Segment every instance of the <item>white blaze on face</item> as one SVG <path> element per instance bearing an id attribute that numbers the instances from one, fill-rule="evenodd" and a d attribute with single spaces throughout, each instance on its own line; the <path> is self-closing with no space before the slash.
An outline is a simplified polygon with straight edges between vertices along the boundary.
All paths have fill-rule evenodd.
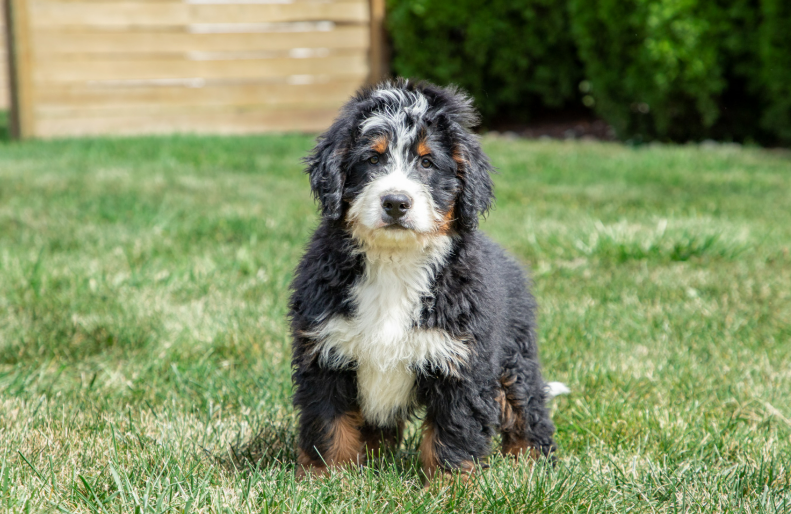
<path id="1" fill-rule="evenodd" d="M 367 184 L 361 193 L 351 204 L 349 214 L 352 220 L 363 225 L 370 230 L 380 229 L 386 225 L 383 216 L 382 198 L 387 194 L 398 193 L 406 194 L 412 201 L 412 205 L 402 220 L 407 227 L 417 232 L 427 233 L 434 231 L 438 223 L 442 222 L 442 216 L 437 213 L 429 190 L 425 185 L 409 177 L 405 166 L 395 163 L 396 159 L 391 157 L 388 163 L 384 168 L 384 173 Z"/>
<path id="2" fill-rule="evenodd" d="M 351 204 L 349 213 L 350 219 L 355 226 L 355 236 L 369 243 L 385 246 L 389 243 L 405 244 L 409 241 L 420 241 L 419 235 L 435 232 L 442 222 L 442 214 L 437 211 L 428 187 L 416 179 L 417 157 L 410 159 L 409 150 L 417 136 L 418 125 L 410 122 L 409 118 L 419 118 L 426 113 L 428 106 L 427 100 L 422 94 L 384 88 L 375 92 L 372 96 L 385 99 L 393 103 L 390 107 L 367 118 L 360 126 L 363 135 L 374 129 L 384 129 L 391 135 L 387 151 L 387 158 L 379 173 L 364 188 L 360 194 Z M 406 194 L 411 200 L 411 208 L 400 221 L 408 230 L 382 230 L 386 224 L 383 218 L 382 198 L 386 195 L 395 193 Z"/>

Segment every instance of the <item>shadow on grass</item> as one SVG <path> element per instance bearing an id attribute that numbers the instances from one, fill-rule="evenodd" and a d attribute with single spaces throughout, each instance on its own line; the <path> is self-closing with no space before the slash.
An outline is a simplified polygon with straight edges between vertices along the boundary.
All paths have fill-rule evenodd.
<path id="1" fill-rule="evenodd" d="M 226 455 L 215 455 L 221 464 L 228 468 L 237 470 L 266 468 L 275 465 L 286 465 L 296 462 L 296 427 L 291 419 L 283 419 L 275 421 L 268 421 L 259 429 L 258 433 L 248 440 L 240 441 L 231 444 Z"/>
<path id="2" fill-rule="evenodd" d="M 234 472 L 247 472 L 275 467 L 293 470 L 297 460 L 297 428 L 292 417 L 273 421 L 267 421 L 255 435 L 246 440 L 241 440 L 230 444 L 225 455 L 213 454 L 215 461 L 228 470 Z M 367 464 L 358 470 L 378 475 L 384 473 L 394 473 L 400 476 L 422 476 L 417 461 L 417 452 L 407 449 L 416 446 L 408 440 L 404 442 L 406 448 L 400 448 L 394 452 L 388 451 L 376 456 L 369 455 Z"/>

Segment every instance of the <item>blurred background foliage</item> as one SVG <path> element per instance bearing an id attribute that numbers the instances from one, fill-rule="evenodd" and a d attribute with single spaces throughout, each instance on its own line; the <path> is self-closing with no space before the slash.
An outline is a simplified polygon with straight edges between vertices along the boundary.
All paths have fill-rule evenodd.
<path id="1" fill-rule="evenodd" d="M 791 2 L 785 0 L 495 0 L 484 2 L 470 0 L 388 0 L 388 27 L 392 43 L 394 74 L 422 78 L 444 84 L 457 83 L 473 95 L 487 125 L 502 119 L 525 121 L 547 112 L 589 109 L 612 125 L 621 139 L 679 141 L 712 139 L 791 145 Z"/>
<path id="2" fill-rule="evenodd" d="M 515 108 L 525 115 L 543 106 L 561 107 L 578 99 L 577 85 L 583 76 L 570 30 L 570 19 L 566 4 L 552 0 L 493 0 L 483 3 L 477 0 L 398 0 L 390 2 L 388 26 L 393 42 L 393 68 L 398 75 L 420 77 L 444 84 L 452 82 L 462 86 L 475 97 L 483 115 L 490 117 Z"/>

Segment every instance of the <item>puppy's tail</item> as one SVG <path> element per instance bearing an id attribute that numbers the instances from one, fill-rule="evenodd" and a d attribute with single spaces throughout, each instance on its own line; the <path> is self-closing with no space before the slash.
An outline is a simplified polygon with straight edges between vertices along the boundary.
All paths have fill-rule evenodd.
<path id="1" fill-rule="evenodd" d="M 550 382 L 545 385 L 545 390 L 547 394 L 547 400 L 551 400 L 555 397 L 561 395 L 565 395 L 570 394 L 570 390 L 564 383 L 558 382 Z"/>

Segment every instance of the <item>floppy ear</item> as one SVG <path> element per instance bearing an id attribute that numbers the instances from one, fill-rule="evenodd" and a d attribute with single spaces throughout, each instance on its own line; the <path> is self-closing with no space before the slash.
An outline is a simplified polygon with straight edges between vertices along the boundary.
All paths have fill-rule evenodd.
<path id="1" fill-rule="evenodd" d="M 461 189 L 456 205 L 457 229 L 464 231 L 474 231 L 478 225 L 478 216 L 486 214 L 494 201 L 493 184 L 490 174 L 492 168 L 488 158 L 483 151 L 476 136 L 464 131 L 461 136 L 454 151 L 453 157 L 457 164 L 457 174 L 462 184 Z"/>
<path id="2" fill-rule="evenodd" d="M 457 165 L 457 175 L 461 183 L 461 190 L 456 200 L 455 215 L 457 229 L 461 231 L 472 231 L 477 228 L 479 216 L 485 215 L 494 201 L 493 186 L 490 174 L 493 170 L 488 158 L 483 151 L 476 135 L 470 131 L 479 124 L 480 118 L 473 104 L 472 98 L 455 85 L 440 88 L 423 82 L 423 92 L 430 98 L 430 103 L 440 105 L 443 118 L 449 122 L 448 129 L 452 133 L 453 147 L 453 157 Z"/>
<path id="3" fill-rule="evenodd" d="M 308 166 L 305 171 L 309 174 L 311 188 L 314 198 L 320 202 L 322 215 L 325 219 L 338 220 L 342 212 L 342 196 L 346 175 L 345 165 L 344 161 L 348 152 L 348 146 L 351 139 L 351 126 L 347 120 L 341 119 L 334 123 L 330 129 L 319 137 L 316 145 L 311 153 L 305 160 Z"/>

